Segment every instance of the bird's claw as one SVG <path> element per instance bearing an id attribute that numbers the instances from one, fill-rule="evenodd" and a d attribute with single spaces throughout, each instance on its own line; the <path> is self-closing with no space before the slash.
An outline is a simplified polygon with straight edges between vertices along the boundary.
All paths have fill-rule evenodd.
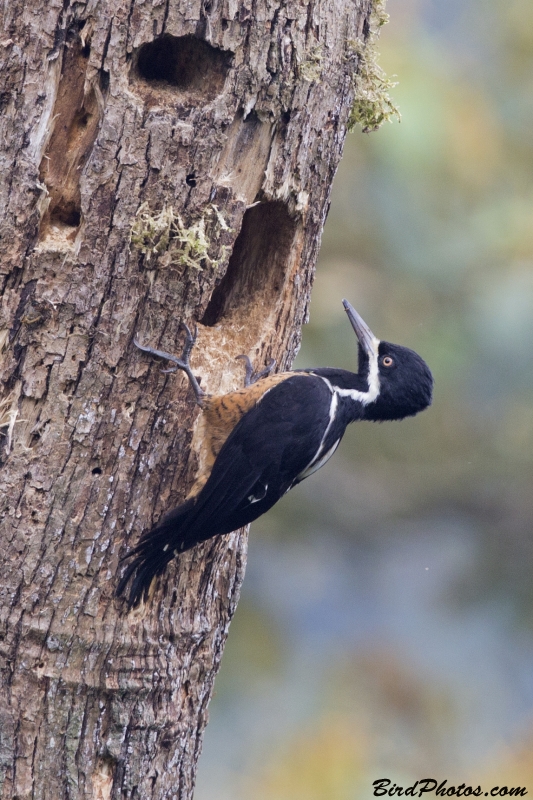
<path id="1" fill-rule="evenodd" d="M 190 355 L 197 339 L 198 333 L 198 329 L 197 325 L 193 335 L 190 329 L 185 322 L 180 322 L 180 330 L 184 330 L 186 334 L 186 337 L 182 352 L 180 357 L 173 356 L 171 359 L 176 366 L 160 371 L 164 374 L 174 373 L 180 369 L 186 371 L 190 368 Z"/>
<path id="2" fill-rule="evenodd" d="M 176 366 L 160 371 L 164 374 L 171 374 L 181 369 L 186 373 L 188 377 L 196 397 L 197 403 L 202 404 L 202 398 L 205 397 L 205 393 L 201 388 L 192 371 L 189 360 L 190 354 L 198 336 L 198 329 L 196 325 L 194 334 L 192 334 L 188 326 L 182 321 L 179 328 L 186 331 L 186 338 L 180 358 L 167 352 L 143 346 L 139 343 L 136 336 L 133 341 L 136 347 L 143 351 L 171 362 Z"/>
<path id="3" fill-rule="evenodd" d="M 269 375 L 276 364 L 276 359 L 271 359 L 268 365 L 262 371 L 255 372 L 249 357 L 246 355 L 240 355 L 235 358 L 245 361 L 245 378 L 244 385 L 247 387 L 255 383 L 259 380 Z"/>
<path id="4" fill-rule="evenodd" d="M 185 343 L 183 349 L 181 357 L 182 361 L 188 364 L 190 354 L 196 342 L 198 335 L 198 328 L 195 324 L 194 334 L 192 334 L 190 329 L 185 322 L 180 322 L 180 329 L 185 331 L 186 335 Z"/>

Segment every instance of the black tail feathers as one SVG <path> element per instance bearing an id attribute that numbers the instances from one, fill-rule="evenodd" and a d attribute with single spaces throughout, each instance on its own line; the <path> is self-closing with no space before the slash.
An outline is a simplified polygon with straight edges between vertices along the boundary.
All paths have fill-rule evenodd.
<path id="1" fill-rule="evenodd" d="M 138 606 L 141 601 L 147 600 L 153 580 L 163 573 L 167 565 L 178 555 L 194 546 L 199 540 L 191 536 L 188 521 L 190 514 L 196 503 L 196 498 L 192 498 L 184 503 L 160 521 L 157 526 L 142 535 L 137 546 L 125 556 L 125 560 L 133 559 L 126 570 L 120 581 L 116 590 L 116 596 L 125 596 L 129 609 Z M 129 583 L 129 591 L 126 590 Z"/>

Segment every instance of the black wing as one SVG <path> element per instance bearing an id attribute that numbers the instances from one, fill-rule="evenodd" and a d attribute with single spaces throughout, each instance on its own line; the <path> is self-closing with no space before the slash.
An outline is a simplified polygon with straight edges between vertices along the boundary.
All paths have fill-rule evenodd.
<path id="1" fill-rule="evenodd" d="M 154 576 L 162 573 L 167 563 L 176 555 L 213 536 L 231 532 L 255 520 L 269 509 L 293 486 L 328 443 L 323 439 L 330 422 L 331 391 L 325 381 L 318 377 L 296 374 L 269 390 L 255 406 L 243 416 L 222 447 L 207 481 L 197 497 L 179 507 L 162 519 L 156 527 L 142 536 L 138 545 L 130 555 L 135 556 L 117 590 L 121 595 L 130 579 L 135 574 L 129 596 L 129 605 L 135 605 L 148 590 Z M 340 438 L 344 430 L 336 435 Z"/>
<path id="2" fill-rule="evenodd" d="M 199 496 L 192 522 L 196 534 L 206 538 L 219 533 L 228 533 L 256 519 L 272 506 L 290 489 L 319 453 L 321 444 L 330 421 L 331 391 L 323 380 L 310 376 L 294 375 L 268 391 L 254 408 L 247 412 L 227 439 L 216 460 L 210 476 Z"/>

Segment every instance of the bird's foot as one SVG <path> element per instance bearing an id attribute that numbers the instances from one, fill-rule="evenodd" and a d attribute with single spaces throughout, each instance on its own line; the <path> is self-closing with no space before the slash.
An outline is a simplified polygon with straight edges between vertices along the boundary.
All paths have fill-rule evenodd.
<path id="1" fill-rule="evenodd" d="M 133 341 L 137 348 L 152 355 L 172 362 L 176 366 L 161 371 L 166 375 L 181 370 L 186 373 L 195 394 L 196 402 L 201 405 L 206 394 L 201 388 L 195 376 L 193 375 L 189 360 L 191 352 L 197 339 L 198 331 L 196 326 L 193 335 L 188 326 L 182 322 L 180 326 L 186 333 L 186 338 L 180 358 L 167 352 L 148 347 L 142 346 L 135 337 Z"/>
<path id="2" fill-rule="evenodd" d="M 271 359 L 268 365 L 262 371 L 255 372 L 252 363 L 247 355 L 240 355 L 235 358 L 244 360 L 245 364 L 245 379 L 244 384 L 246 388 L 259 380 L 269 375 L 276 364 L 276 359 Z"/>

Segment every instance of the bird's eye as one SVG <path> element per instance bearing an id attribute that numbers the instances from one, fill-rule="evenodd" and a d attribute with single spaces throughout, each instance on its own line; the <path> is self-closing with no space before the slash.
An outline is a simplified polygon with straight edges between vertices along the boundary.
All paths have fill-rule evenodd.
<path id="1" fill-rule="evenodd" d="M 382 365 L 386 367 L 391 367 L 394 363 L 393 359 L 389 356 L 384 356 L 382 359 Z"/>

